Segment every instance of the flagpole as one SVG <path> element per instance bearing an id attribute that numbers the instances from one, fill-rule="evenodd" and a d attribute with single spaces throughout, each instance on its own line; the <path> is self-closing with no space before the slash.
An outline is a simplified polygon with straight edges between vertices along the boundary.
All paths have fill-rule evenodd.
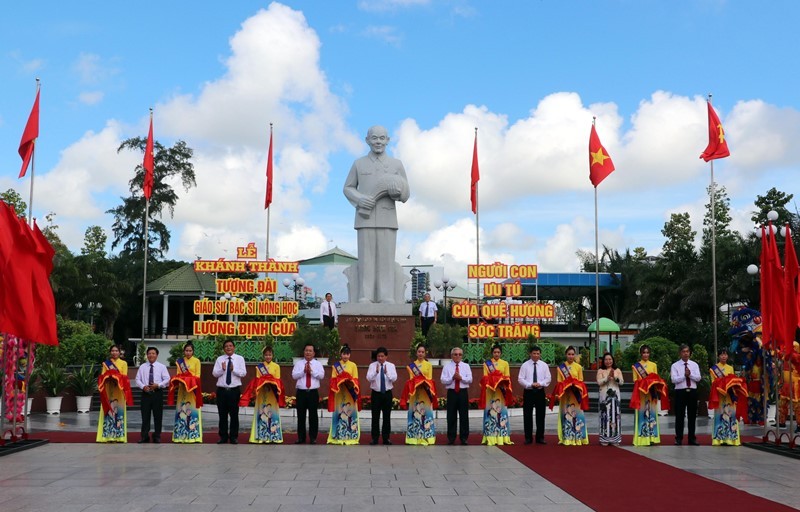
<path id="1" fill-rule="evenodd" d="M 710 187 L 711 201 L 711 248 L 712 270 L 712 289 L 713 311 L 713 326 L 714 352 L 715 358 L 718 352 L 717 340 L 718 322 L 717 292 L 716 273 L 716 245 L 715 241 L 716 237 L 715 200 L 714 159 L 710 160 L 710 175 L 711 183 Z M 708 93 L 708 102 L 711 103 L 712 94 Z"/>
<path id="2" fill-rule="evenodd" d="M 479 183 L 475 182 L 475 204 L 476 226 L 476 265 L 480 266 L 479 241 Z M 480 279 L 479 276 L 476 280 L 476 305 L 480 308 Z M 475 127 L 475 140 L 477 145 L 477 137 L 478 127 Z M 447 306 L 445 303 L 445 311 Z"/>
<path id="3" fill-rule="evenodd" d="M 32 218 L 33 204 L 34 185 L 35 167 L 36 142 L 38 139 L 38 135 L 36 140 L 34 138 L 33 144 L 33 148 L 31 158 L 30 190 L 29 194 L 28 217 L 28 222 L 29 226 L 33 227 L 33 216 Z M 37 76 L 36 80 L 36 84 L 37 98 L 40 91 L 41 84 L 39 79 Z"/>
<path id="4" fill-rule="evenodd" d="M 146 205 L 144 221 L 144 232 L 143 237 L 144 253 L 143 276 L 142 309 L 141 342 L 143 345 L 145 342 L 145 336 L 147 315 L 146 304 L 147 271 L 148 259 L 149 238 L 148 234 L 149 228 L 149 209 L 150 199 L 145 196 Z M 150 107 L 150 125 L 152 128 L 153 114 L 153 109 Z M 147 170 L 145 168 L 145 175 L 147 174 Z M 147 159 L 147 155 L 145 155 L 145 160 Z M 138 349 L 136 357 L 138 358 Z M 139 361 L 134 361 L 139 363 Z"/>
<path id="5" fill-rule="evenodd" d="M 271 202 L 271 197 L 269 197 L 270 204 L 267 207 L 266 237 L 266 256 L 265 260 L 268 260 L 270 256 L 270 224 Z M 272 145 L 273 123 L 270 123 L 270 153 L 267 157 L 271 159 L 272 156 L 271 151 Z M 268 160 L 267 166 L 269 167 L 271 164 L 271 160 Z M 268 180 L 272 180 L 272 176 L 268 176 Z M 271 187 L 271 183 L 267 183 L 267 187 Z"/>
<path id="6" fill-rule="evenodd" d="M 595 356 L 599 356 L 600 309 L 599 294 L 599 233 L 598 210 L 598 200 L 597 187 L 595 184 L 594 189 L 594 207 L 595 229 L 595 342 L 598 354 Z M 595 126 L 596 116 L 593 116 L 593 127 Z"/>

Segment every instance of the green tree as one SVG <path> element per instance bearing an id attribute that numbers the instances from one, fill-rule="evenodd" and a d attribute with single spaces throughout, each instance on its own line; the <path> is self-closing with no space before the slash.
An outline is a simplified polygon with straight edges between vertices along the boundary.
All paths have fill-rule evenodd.
<path id="1" fill-rule="evenodd" d="M 102 227 L 94 225 L 86 229 L 84 241 L 84 246 L 81 250 L 81 255 L 90 256 L 97 258 L 106 258 L 106 253 L 105 249 L 108 237 Z"/>
<path id="2" fill-rule="evenodd" d="M 13 207 L 18 216 L 25 218 L 27 210 L 27 205 L 20 195 L 16 190 L 10 188 L 0 194 L 0 200 Z"/>
<path id="3" fill-rule="evenodd" d="M 170 148 L 166 148 L 156 140 L 154 144 L 154 185 L 150 201 L 147 240 L 150 259 L 160 259 L 169 248 L 170 233 L 163 221 L 165 208 L 171 218 L 178 199 L 177 194 L 169 183 L 173 177 L 178 177 L 186 191 L 197 185 L 192 161 L 193 151 L 184 141 L 178 141 Z M 143 256 L 144 250 L 144 219 L 146 204 L 142 191 L 144 172 L 142 165 L 137 165 L 134 176 L 129 183 L 131 195 L 122 199 L 124 203 L 106 212 L 114 215 L 112 249 L 122 245 L 122 254 Z M 125 140 L 119 147 L 117 151 L 132 150 L 143 153 L 147 142 L 145 138 L 138 137 Z"/>

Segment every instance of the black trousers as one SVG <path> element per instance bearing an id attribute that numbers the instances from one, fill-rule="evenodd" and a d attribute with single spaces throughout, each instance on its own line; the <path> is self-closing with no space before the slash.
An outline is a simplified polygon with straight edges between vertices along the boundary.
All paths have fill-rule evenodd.
<path id="1" fill-rule="evenodd" d="M 544 388 L 533 388 L 531 389 L 525 389 L 523 393 L 523 414 L 524 432 L 525 440 L 529 441 L 533 440 L 533 413 L 535 408 L 536 420 L 536 440 L 540 441 L 544 440 L 546 405 L 546 396 Z"/>
<path id="2" fill-rule="evenodd" d="M 296 405 L 298 417 L 297 430 L 299 442 L 305 442 L 306 438 L 306 413 L 309 412 L 308 431 L 309 440 L 315 443 L 318 432 L 318 417 L 319 394 L 318 389 L 304 390 L 297 389 L 296 394 Z"/>
<path id="3" fill-rule="evenodd" d="M 461 389 L 458 393 L 453 389 L 447 389 L 447 435 L 449 443 L 455 441 L 456 437 L 456 433 L 457 415 L 458 417 L 458 431 L 459 437 L 462 442 L 467 442 L 469 431 L 468 402 L 468 389 Z"/>
<path id="4" fill-rule="evenodd" d="M 391 390 L 382 393 L 378 391 L 372 390 L 371 395 L 371 409 L 372 413 L 371 428 L 371 436 L 373 441 L 377 441 L 379 436 L 380 418 L 383 417 L 383 423 L 380 432 L 383 441 L 389 440 L 390 435 L 392 399 L 393 398 Z"/>
<path id="5" fill-rule="evenodd" d="M 323 321 L 323 326 L 332 329 L 335 327 L 335 317 L 333 316 L 323 315 L 322 319 Z"/>
<path id="6" fill-rule="evenodd" d="M 675 439 L 682 442 L 684 429 L 684 414 L 688 415 L 688 437 L 690 442 L 695 441 L 695 430 L 698 401 L 696 389 L 686 390 L 679 390 L 675 389 L 676 405 L 675 434 Z"/>
<path id="7" fill-rule="evenodd" d="M 241 394 L 241 388 L 238 386 L 230 388 L 217 387 L 217 403 L 219 418 L 219 437 L 224 441 L 238 438 L 239 422 L 238 414 L 239 412 L 239 401 Z"/>
<path id="8" fill-rule="evenodd" d="M 423 336 L 427 336 L 428 332 L 430 328 L 433 324 L 435 319 L 434 317 L 421 317 L 421 329 Z"/>
<path id="9" fill-rule="evenodd" d="M 153 438 L 160 439 L 162 429 L 163 407 L 163 391 L 161 388 L 151 392 L 142 392 L 141 399 L 141 410 L 142 420 L 141 435 L 143 439 L 148 439 L 150 430 L 151 414 L 153 418 Z"/>

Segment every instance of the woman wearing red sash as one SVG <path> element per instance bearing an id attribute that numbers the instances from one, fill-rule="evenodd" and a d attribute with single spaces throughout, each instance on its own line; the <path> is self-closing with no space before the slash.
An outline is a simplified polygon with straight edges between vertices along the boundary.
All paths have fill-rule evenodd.
<path id="1" fill-rule="evenodd" d="M 341 349 L 341 360 L 334 363 L 331 378 L 329 390 L 328 410 L 333 413 L 331 419 L 331 426 L 327 442 L 328 444 L 349 445 L 358 445 L 360 437 L 360 424 L 359 420 L 360 400 L 360 388 L 358 380 L 358 370 L 356 364 L 350 360 L 351 350 L 348 345 L 344 344 Z"/>
<path id="2" fill-rule="evenodd" d="M 127 442 L 127 424 L 126 405 L 134 405 L 128 375 L 128 367 L 126 362 L 120 358 L 120 348 L 116 345 L 112 345 L 110 349 L 110 358 L 103 362 L 101 374 L 98 379 L 98 389 L 101 399 L 101 412 L 98 423 L 96 442 Z"/>
<path id="3" fill-rule="evenodd" d="M 194 345 L 189 342 L 184 345 L 184 357 L 176 359 L 176 375 L 171 379 L 167 402 L 169 406 L 175 404 L 175 393 L 177 389 L 177 405 L 172 440 L 176 443 L 202 443 L 202 423 L 201 408 L 203 404 L 200 378 L 201 372 L 201 364 L 199 359 L 194 356 Z"/>
<path id="4" fill-rule="evenodd" d="M 262 352 L 263 362 L 256 365 L 255 372 L 255 377 L 249 384 L 240 398 L 239 407 L 247 407 L 254 400 L 254 412 L 249 442 L 256 444 L 283 443 L 283 438 L 280 417 L 280 407 L 285 407 L 285 394 L 280 375 L 280 366 L 273 361 L 273 348 L 267 345 Z"/>
<path id="5" fill-rule="evenodd" d="M 557 400 L 559 404 L 558 423 L 558 430 L 559 444 L 568 445 L 583 445 L 588 444 L 588 433 L 586 427 L 584 411 L 588 409 L 588 392 L 583 379 L 582 366 L 575 362 L 576 350 L 571 346 L 566 349 L 567 361 L 559 365 L 557 373 L 557 383 L 550 401 L 551 410 Z"/>
<path id="6" fill-rule="evenodd" d="M 747 388 L 743 379 L 734 375 L 734 370 L 732 366 L 727 364 L 729 354 L 726 349 L 720 349 L 718 357 L 718 363 L 709 369 L 712 380 L 709 403 L 709 409 L 714 409 L 712 432 L 712 445 L 716 446 L 723 445 L 740 446 L 740 435 L 736 413 L 736 402 L 741 399 L 747 401 Z"/>
<path id="7" fill-rule="evenodd" d="M 507 407 L 507 403 L 513 400 L 511 385 L 509 365 L 506 361 L 501 359 L 502 349 L 498 343 L 492 347 L 492 358 L 486 361 L 483 366 L 483 377 L 481 381 L 481 392 L 479 400 L 479 407 L 484 410 L 482 443 L 491 446 L 513 444 L 510 439 L 510 428 Z"/>
<path id="8" fill-rule="evenodd" d="M 651 350 L 648 345 L 643 345 L 639 348 L 641 360 L 632 366 L 634 387 L 630 405 L 635 411 L 633 446 L 648 446 L 652 444 L 660 444 L 660 432 L 658 418 L 658 409 L 659 397 L 663 402 L 667 400 L 667 386 L 663 379 L 659 378 L 657 365 L 650 360 Z"/>
<path id="9" fill-rule="evenodd" d="M 405 444 L 426 446 L 435 444 L 435 431 L 433 410 L 437 405 L 435 385 L 432 379 L 432 366 L 426 359 L 427 350 L 425 345 L 421 344 L 416 349 L 416 360 L 408 365 L 409 378 L 401 394 L 400 407 L 408 409 L 408 414 L 406 438 Z"/>

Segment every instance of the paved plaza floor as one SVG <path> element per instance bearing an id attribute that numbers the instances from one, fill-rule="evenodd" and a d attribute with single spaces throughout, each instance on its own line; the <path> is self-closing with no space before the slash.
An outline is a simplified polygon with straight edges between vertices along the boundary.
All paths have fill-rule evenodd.
<path id="1" fill-rule="evenodd" d="M 564 491 L 497 448 L 480 446 L 479 420 L 472 419 L 471 446 L 371 446 L 341 447 L 322 444 L 273 446 L 246 444 L 244 431 L 239 445 L 214 445 L 136 444 L 140 422 L 137 411 L 129 411 L 129 445 L 55 443 L 0 458 L 0 511 L 190 511 L 338 511 L 408 512 L 413 511 L 486 511 L 498 507 L 505 511 L 567 512 L 591 510 Z M 800 490 L 795 484 L 800 463 L 796 460 L 741 447 L 735 448 L 661 446 L 650 448 L 623 448 L 789 506 L 800 507 Z M 95 431 L 97 412 L 90 415 L 69 413 L 56 417 L 39 414 L 31 416 L 31 428 L 36 437 L 47 437 L 47 430 Z M 205 429 L 216 429 L 217 415 L 204 414 Z M 674 419 L 661 417 L 662 433 L 671 433 Z M 547 434 L 555 434 L 556 416 L 547 415 Z M 709 434 L 708 418 L 699 419 L 698 434 Z M 283 428 L 291 432 L 297 427 L 292 418 L 284 418 Z M 512 418 L 512 430 L 522 432 L 522 418 Z M 395 419 L 392 431 L 402 432 L 404 422 Z M 329 424 L 323 417 L 319 442 L 324 443 L 323 433 Z M 759 435 L 760 429 L 747 426 L 744 434 Z M 596 414 L 588 413 L 588 425 L 596 424 Z M 241 424 L 248 427 L 252 416 L 242 416 Z M 172 421 L 165 418 L 165 430 L 171 430 Z M 446 427 L 440 420 L 436 427 L 442 433 Z M 625 484 L 617 481 L 614 487 L 620 490 Z"/>

